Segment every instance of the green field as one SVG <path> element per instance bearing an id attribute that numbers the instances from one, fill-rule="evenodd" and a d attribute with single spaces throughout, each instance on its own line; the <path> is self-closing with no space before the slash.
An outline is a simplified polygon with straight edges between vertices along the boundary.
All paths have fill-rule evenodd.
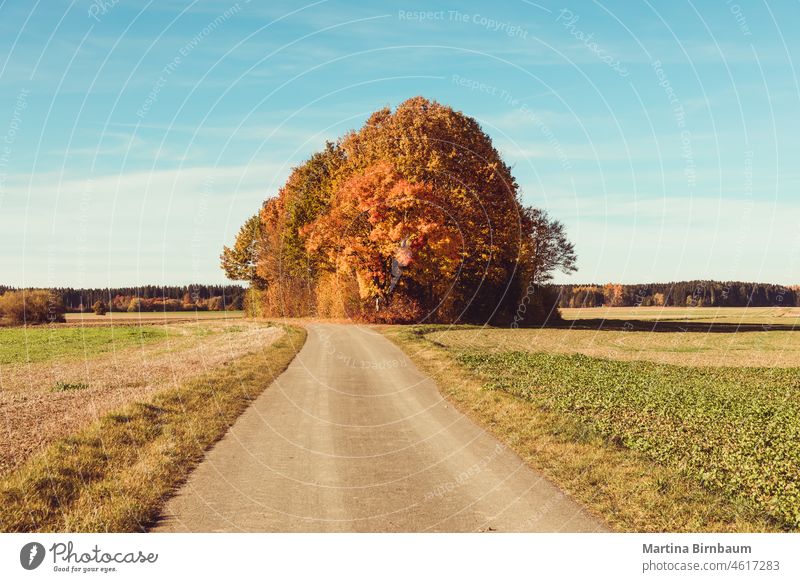
<path id="1" fill-rule="evenodd" d="M 81 358 L 131 346 L 153 342 L 167 337 L 168 333 L 166 329 L 156 326 L 107 326 L 77 327 L 61 326 L 57 325 L 0 328 L 0 365 Z"/>
<path id="2" fill-rule="evenodd" d="M 796 530 L 800 528 L 800 330 L 790 331 L 800 310 L 753 309 L 606 308 L 565 311 L 566 326 L 537 329 L 482 328 L 463 326 L 420 326 L 392 329 L 389 333 L 443 384 L 444 392 L 480 422 L 538 466 L 624 530 L 698 531 L 708 527 L 728 531 Z M 674 328 L 669 324 L 688 320 L 704 322 L 703 328 Z M 703 500 L 704 490 L 718 501 Z M 634 321 L 630 328 L 613 323 Z M 440 369 L 456 366 L 437 378 Z M 740 330 L 744 322 L 753 327 Z"/>
<path id="3" fill-rule="evenodd" d="M 485 389 L 504 391 L 541 408 L 555 410 L 575 418 L 585 425 L 586 429 L 626 448 L 643 453 L 657 462 L 681 467 L 690 478 L 735 500 L 751 500 L 765 513 L 787 528 L 800 528 L 800 371 L 796 368 L 694 368 L 689 374 L 684 367 L 643 362 L 622 362 L 586 356 L 520 352 L 488 353 L 469 350 L 455 352 L 456 360 L 483 379 Z"/>
<path id="4" fill-rule="evenodd" d="M 205 321 L 239 320 L 243 318 L 243 311 L 208 311 L 184 312 L 110 313 L 102 317 L 91 313 L 66 314 L 67 323 L 42 326 L 32 326 L 0 327 L 0 365 L 39 362 L 50 360 L 64 360 L 92 356 L 137 345 L 143 345 L 166 338 L 170 335 L 203 335 L 220 331 L 200 325 Z M 194 322 L 201 324 L 177 327 L 173 324 L 184 324 Z"/>

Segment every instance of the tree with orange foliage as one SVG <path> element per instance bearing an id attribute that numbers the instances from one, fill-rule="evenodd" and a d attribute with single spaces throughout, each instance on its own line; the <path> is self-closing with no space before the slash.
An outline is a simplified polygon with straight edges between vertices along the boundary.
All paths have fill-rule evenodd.
<path id="1" fill-rule="evenodd" d="M 448 224 L 435 199 L 430 185 L 406 181 L 389 163 L 380 162 L 354 175 L 337 189 L 332 200 L 331 211 L 302 229 L 308 253 L 325 257 L 329 269 L 345 275 L 353 272 L 358 284 L 361 299 L 386 303 L 393 291 L 415 286 L 434 286 L 454 277 L 459 263 L 458 231 L 454 225 Z"/>
<path id="2" fill-rule="evenodd" d="M 458 277 L 442 286 L 417 289 L 417 296 L 426 306 L 436 307 L 438 318 L 449 322 L 461 317 L 483 321 L 500 307 L 510 315 L 518 301 L 509 292 L 522 244 L 521 212 L 516 183 L 510 170 L 476 120 L 437 102 L 415 97 L 400 104 L 394 112 L 385 108 L 374 113 L 359 131 L 348 134 L 340 142 L 347 163 L 342 168 L 353 175 L 379 162 L 390 162 L 395 170 L 409 182 L 426 184 L 431 190 L 441 212 L 459 233 L 453 242 L 459 246 Z"/>
<path id="3" fill-rule="evenodd" d="M 326 313 L 350 313 L 354 304 L 360 314 L 385 313 L 376 319 L 409 321 L 421 309 L 433 321 L 517 322 L 524 313 L 525 325 L 553 312 L 553 299 L 542 292 L 542 284 L 550 279 L 553 270 L 574 271 L 575 254 L 562 225 L 542 211 L 522 206 L 514 176 L 476 120 L 441 104 L 417 96 L 399 105 L 393 112 L 387 108 L 375 112 L 361 129 L 349 133 L 294 169 L 277 196 L 264 202 L 256 229 L 251 223 L 232 251 L 227 248 L 222 260 L 228 274 L 250 273 L 254 280 L 248 295 L 249 312 L 264 315 L 311 315 L 319 308 Z M 250 232 L 258 232 L 256 241 L 246 240 Z M 256 254 L 253 274 L 250 270 L 253 259 L 252 248 Z"/>
<path id="4" fill-rule="evenodd" d="M 609 283 L 603 286 L 604 305 L 608 307 L 617 307 L 623 305 L 624 293 L 623 285 L 619 284 Z"/>

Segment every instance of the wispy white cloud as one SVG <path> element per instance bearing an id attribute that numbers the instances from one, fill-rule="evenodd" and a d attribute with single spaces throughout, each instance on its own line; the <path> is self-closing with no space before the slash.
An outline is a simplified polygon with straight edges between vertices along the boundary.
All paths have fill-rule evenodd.
<path id="1" fill-rule="evenodd" d="M 6 252 L 0 256 L 0 264 L 6 284 L 51 285 L 66 281 L 89 285 L 104 285 L 109 281 L 126 282 L 207 280 L 215 271 L 208 266 L 215 264 L 223 244 L 229 244 L 244 219 L 256 211 L 268 194 L 266 185 L 275 180 L 282 183 L 288 170 L 277 165 L 254 164 L 243 166 L 209 166 L 97 176 L 90 179 L 59 180 L 55 174 L 29 177 L 11 176 L 7 185 L 4 210 L 18 218 L 0 232 L 0 244 Z"/>
<path id="2" fill-rule="evenodd" d="M 560 281 L 615 281 L 631 283 L 686 279 L 755 280 L 797 285 L 800 268 L 800 238 L 797 234 L 798 219 L 793 205 L 769 203 L 743 199 L 687 198 L 670 198 L 635 200 L 622 196 L 611 196 L 606 199 L 574 198 L 559 206 L 557 215 L 566 223 L 579 257 L 579 272 L 571 277 L 560 277 Z"/>

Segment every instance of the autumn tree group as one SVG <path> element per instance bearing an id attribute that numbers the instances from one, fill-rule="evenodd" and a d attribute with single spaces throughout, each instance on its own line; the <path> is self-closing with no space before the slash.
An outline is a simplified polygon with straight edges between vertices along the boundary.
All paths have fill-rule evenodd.
<path id="1" fill-rule="evenodd" d="M 558 296 L 545 286 L 555 270 L 574 271 L 575 254 L 562 225 L 541 210 L 521 204 L 517 182 L 476 120 L 438 103 L 417 96 L 399 105 L 393 113 L 388 107 L 374 113 L 360 130 L 348 133 L 294 169 L 276 196 L 265 201 L 259 211 L 243 225 L 233 246 L 222 249 L 221 264 L 230 279 L 250 281 L 245 305 L 251 314 L 269 316 L 314 316 L 392 322 L 426 321 L 535 324 L 543 321 L 552 311 Z"/>
<path id="2" fill-rule="evenodd" d="M 65 310 L 63 301 L 59 294 L 52 290 L 44 289 L 21 290 L 5 288 L 0 295 L 0 323 L 15 325 L 55 323 L 65 322 Z"/>

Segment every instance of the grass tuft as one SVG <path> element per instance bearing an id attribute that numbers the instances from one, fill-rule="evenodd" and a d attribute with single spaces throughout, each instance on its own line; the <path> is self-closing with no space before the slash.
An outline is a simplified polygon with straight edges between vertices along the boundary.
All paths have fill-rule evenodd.
<path id="1" fill-rule="evenodd" d="M 80 382 L 70 382 L 58 381 L 51 390 L 53 392 L 62 392 L 74 390 L 81 390 L 89 388 L 88 384 Z"/>

